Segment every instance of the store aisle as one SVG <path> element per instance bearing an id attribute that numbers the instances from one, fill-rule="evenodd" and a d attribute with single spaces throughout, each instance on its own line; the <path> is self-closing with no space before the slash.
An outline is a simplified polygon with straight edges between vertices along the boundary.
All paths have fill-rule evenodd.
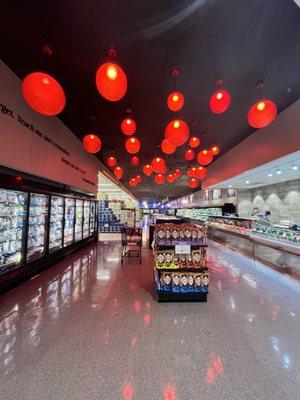
<path id="1" fill-rule="evenodd" d="M 98 400 L 190 400 L 211 399 L 274 400 L 297 399 L 299 394 L 300 360 L 299 340 L 300 326 L 300 284 L 270 269 L 216 244 L 210 243 L 209 260 L 211 279 L 208 303 L 183 303 L 157 304 L 153 298 L 152 279 L 152 257 L 149 249 L 144 248 L 142 267 L 130 261 L 120 267 L 118 244 L 92 245 L 77 252 L 52 268 L 8 293 L 0 298 L 0 398 L 7 400 L 67 399 Z"/>

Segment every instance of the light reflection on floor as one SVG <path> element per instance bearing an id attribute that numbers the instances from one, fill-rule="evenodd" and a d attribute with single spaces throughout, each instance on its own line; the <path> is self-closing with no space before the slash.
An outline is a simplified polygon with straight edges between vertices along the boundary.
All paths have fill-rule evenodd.
<path id="1" fill-rule="evenodd" d="M 152 255 L 147 248 L 143 248 L 143 263 L 141 267 L 132 259 L 120 266 L 120 245 L 112 243 L 87 247 L 67 258 L 57 265 L 1 297 L 0 320 L 0 372 L 1 398 L 8 400 L 46 399 L 157 400 L 242 399 L 296 399 L 299 392 L 300 367 L 299 362 L 299 298 L 300 287 L 299 283 L 217 244 L 210 243 L 208 259 L 211 273 L 211 285 L 207 303 L 158 304 L 154 299 L 152 280 Z"/>

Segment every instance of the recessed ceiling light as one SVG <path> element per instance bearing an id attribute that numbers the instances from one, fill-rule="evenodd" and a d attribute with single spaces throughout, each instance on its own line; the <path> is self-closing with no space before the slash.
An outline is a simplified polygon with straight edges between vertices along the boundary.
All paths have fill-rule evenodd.
<path id="1" fill-rule="evenodd" d="M 281 169 L 280 171 L 279 169 L 276 173 L 279 175 L 283 174 L 282 173 Z"/>
<path id="2" fill-rule="evenodd" d="M 295 166 L 292 167 L 293 170 L 298 170 L 299 168 L 299 167 L 295 165 Z"/>
<path id="3" fill-rule="evenodd" d="M 248 180 L 244 183 L 249 184 L 251 182 Z"/>
<path id="4" fill-rule="evenodd" d="M 232 188 L 232 185 L 229 185 L 229 188 Z"/>
<path id="5" fill-rule="evenodd" d="M 272 177 L 273 175 L 274 174 L 270 173 L 269 172 L 268 177 Z"/>

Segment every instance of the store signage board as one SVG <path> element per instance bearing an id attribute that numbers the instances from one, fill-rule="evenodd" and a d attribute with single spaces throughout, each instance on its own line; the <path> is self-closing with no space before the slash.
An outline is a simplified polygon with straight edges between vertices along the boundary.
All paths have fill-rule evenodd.
<path id="1" fill-rule="evenodd" d="M 175 254 L 190 254 L 191 252 L 191 246 L 189 245 L 175 245 Z"/>
<path id="2" fill-rule="evenodd" d="M 0 96 L 0 164 L 10 168 L 48 179 L 80 189 L 90 193 L 97 193 L 98 174 L 101 164 L 94 155 L 89 154 L 84 150 L 81 142 L 62 122 L 59 118 L 41 115 L 32 110 L 23 99 L 21 91 L 21 83 L 17 76 L 0 60 L 0 85 L 1 89 Z"/>

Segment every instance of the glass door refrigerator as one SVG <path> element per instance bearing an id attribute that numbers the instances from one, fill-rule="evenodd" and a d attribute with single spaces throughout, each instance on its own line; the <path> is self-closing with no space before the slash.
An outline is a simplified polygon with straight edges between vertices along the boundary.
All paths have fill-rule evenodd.
<path id="1" fill-rule="evenodd" d="M 30 262 L 46 254 L 46 250 L 47 223 L 48 221 L 48 212 L 49 196 L 44 194 L 30 193 L 30 202 L 28 222 L 28 229 L 27 252 L 27 262 Z"/>
<path id="2" fill-rule="evenodd" d="M 89 225 L 90 207 L 90 201 L 86 201 L 85 199 L 84 203 L 83 214 L 83 238 L 85 238 L 89 236 Z"/>
<path id="3" fill-rule="evenodd" d="M 0 189 L 0 275 L 18 267 L 22 264 L 24 259 L 25 231 L 25 226 L 28 194 L 24 192 Z"/>
<path id="4" fill-rule="evenodd" d="M 96 205 L 95 201 L 91 201 L 90 206 L 90 235 L 93 235 L 95 233 L 96 221 Z"/>
<path id="5" fill-rule="evenodd" d="M 64 206 L 64 198 L 57 196 L 51 196 L 50 203 L 50 220 L 49 243 L 49 253 L 51 253 L 62 248 L 63 244 L 63 228 Z"/>
<path id="6" fill-rule="evenodd" d="M 65 209 L 64 218 L 65 222 L 64 229 L 64 247 L 68 246 L 74 242 L 74 236 L 75 216 L 75 199 L 71 198 L 65 198 Z"/>
<path id="7" fill-rule="evenodd" d="M 75 242 L 80 240 L 82 239 L 83 215 L 83 200 L 77 199 L 76 200 L 76 210 L 75 229 Z"/>

